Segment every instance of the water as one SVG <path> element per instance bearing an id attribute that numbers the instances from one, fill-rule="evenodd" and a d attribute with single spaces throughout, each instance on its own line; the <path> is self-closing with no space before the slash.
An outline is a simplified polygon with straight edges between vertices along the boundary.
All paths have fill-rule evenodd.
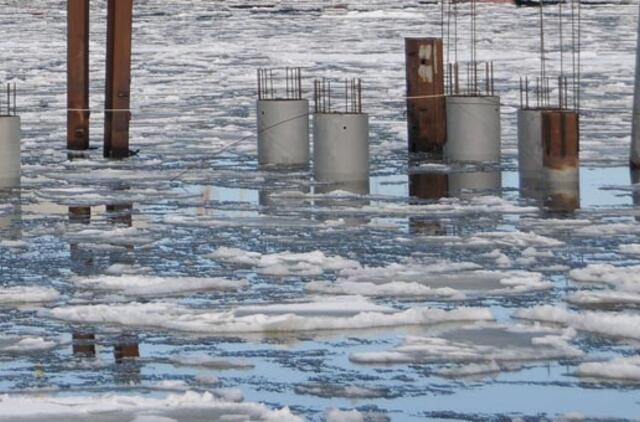
<path id="1" fill-rule="evenodd" d="M 629 245 L 639 244 L 637 187 L 627 167 L 635 43 L 635 5 L 584 6 L 584 81 L 579 207 L 555 209 L 542 199 L 521 196 L 516 162 L 515 113 L 519 75 L 536 70 L 535 9 L 481 4 L 481 54 L 496 61 L 497 85 L 503 100 L 503 164 L 465 179 L 457 168 L 415 177 L 416 195 L 410 198 L 410 176 L 424 161 L 407 162 L 404 111 L 403 36 L 439 34 L 437 5 L 385 1 L 353 5 L 349 14 L 324 14 L 310 3 L 295 3 L 291 9 L 234 9 L 218 2 L 148 1 L 136 3 L 134 46 L 132 146 L 140 155 L 124 162 L 105 162 L 97 150 L 69 161 L 65 149 L 65 1 L 2 2 L 0 21 L 3 30 L 0 80 L 17 81 L 24 133 L 22 189 L 4 195 L 0 205 L 0 325 L 0 393 L 29 395 L 35 409 L 54 396 L 75 399 L 88 396 L 103 408 L 105 420 L 131 420 L 148 411 L 180 420 L 198 420 L 197 404 L 129 407 L 103 398 L 108 393 L 165 400 L 166 394 L 210 391 L 226 403 L 238 400 L 238 388 L 247 403 L 260 402 L 275 410 L 289 405 L 293 413 L 309 420 L 325 420 L 328 409 L 358 410 L 368 420 L 480 420 L 525 417 L 535 420 L 580 414 L 588 418 L 635 419 L 638 414 L 636 364 L 607 369 L 610 377 L 580 371 L 584 363 L 632 356 L 638 351 L 636 275 L 609 268 L 586 283 L 569 271 L 593 264 L 640 265 L 640 256 Z M 254 69 L 263 66 L 304 66 L 307 74 L 363 77 L 365 110 L 371 114 L 372 168 L 369 195 L 321 194 L 308 171 L 258 170 L 255 150 Z M 104 3 L 92 4 L 92 108 L 99 110 L 103 99 Z M 502 330 L 545 330 L 522 343 L 521 337 L 459 336 L 451 343 L 452 332 L 473 326 Z M 541 305 L 568 307 L 576 318 L 523 318 L 519 311 Z M 619 293 L 628 297 L 585 306 L 573 300 L 576 293 Z M 247 305 L 303 303 L 320 300 L 314 307 L 240 308 Z M 228 288 L 213 283 L 189 290 L 190 278 L 225 279 Z M 99 145 L 103 116 L 92 113 L 92 144 Z M 380 314 L 360 322 L 354 315 L 375 303 Z M 408 353 L 402 346 L 416 338 L 432 342 Z M 448 177 L 449 199 L 430 188 Z M 355 358 L 385 355 L 389 361 L 364 363 Z M 220 156 L 217 150 L 244 137 L 248 139 Z M 5 401 L 2 420 L 21 407 Z M 490 312 L 491 322 L 462 308 Z M 631 319 L 608 321 L 608 309 Z M 438 310 L 458 312 L 459 318 L 450 322 Z M 423 315 L 401 313 L 426 307 L 436 310 Z M 370 297 L 338 301 L 345 294 Z M 22 304 L 38 292 L 46 298 Z"/>

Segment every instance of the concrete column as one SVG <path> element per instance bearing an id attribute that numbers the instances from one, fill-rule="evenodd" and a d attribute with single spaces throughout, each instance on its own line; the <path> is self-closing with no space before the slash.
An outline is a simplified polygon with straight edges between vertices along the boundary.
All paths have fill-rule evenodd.
<path id="1" fill-rule="evenodd" d="M 445 101 L 443 50 L 443 40 L 436 38 L 406 38 L 405 42 L 406 62 L 407 109 L 409 152 L 420 152 L 441 153 L 444 145 L 447 140 L 447 127 Z"/>
<path id="2" fill-rule="evenodd" d="M 369 181 L 369 119 L 367 114 L 327 113 L 315 113 L 314 118 L 314 174 L 316 183 L 333 184 Z"/>
<path id="3" fill-rule="evenodd" d="M 0 190 L 14 188 L 20 186 L 21 172 L 21 149 L 20 145 L 21 139 L 21 121 L 19 117 L 15 116 L 0 116 Z"/>
<path id="4" fill-rule="evenodd" d="M 309 104 L 307 100 L 286 100 L 258 100 L 257 105 L 258 133 L 258 157 L 260 165 L 280 165 L 308 167 L 310 155 L 309 128 Z"/>
<path id="5" fill-rule="evenodd" d="M 541 182 L 541 177 L 543 166 L 542 125 L 542 111 L 534 109 L 520 109 L 517 116 L 518 122 L 518 153 L 520 184 L 521 191 L 526 192 L 528 196 L 542 189 Z"/>
<path id="6" fill-rule="evenodd" d="M 446 159 L 453 162 L 499 162 L 501 157 L 501 133 L 500 110 L 500 98 L 493 96 L 482 97 L 450 96 L 446 100 L 448 136 L 444 150 Z"/>

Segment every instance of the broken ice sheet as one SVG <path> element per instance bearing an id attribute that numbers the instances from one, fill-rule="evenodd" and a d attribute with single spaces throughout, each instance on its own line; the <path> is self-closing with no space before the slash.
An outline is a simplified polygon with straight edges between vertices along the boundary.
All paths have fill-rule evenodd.
<path id="1" fill-rule="evenodd" d="M 610 264 L 591 264 L 583 268 L 571 270 L 569 274 L 570 278 L 577 283 L 588 286 L 596 285 L 601 287 L 599 290 L 589 289 L 583 289 L 570 295 L 567 300 L 573 304 L 585 306 L 640 305 L 640 266 L 617 266 Z"/>
<path id="2" fill-rule="evenodd" d="M 447 322 L 493 320 L 490 310 L 483 308 L 456 308 L 449 311 L 437 309 L 416 307 L 401 311 L 375 304 L 362 297 L 341 297 L 332 299 L 321 298 L 308 302 L 285 304 L 242 306 L 223 311 L 193 309 L 179 304 L 163 302 L 70 306 L 41 311 L 46 315 L 65 321 L 77 323 L 117 325 L 132 327 L 151 327 L 169 330 L 217 335 L 326 331 L 335 330 L 357 330 L 373 328 L 389 328 L 406 326 L 431 325 Z"/>
<path id="3" fill-rule="evenodd" d="M 52 288 L 32 286 L 14 286 L 12 287 L 0 287 L 0 305 L 21 304 L 30 304 L 56 302 L 61 296 L 59 292 Z"/>
<path id="4" fill-rule="evenodd" d="M 493 271 L 483 270 L 481 266 L 471 263 L 458 263 L 446 261 L 422 263 L 409 262 L 402 264 L 392 264 L 382 267 L 348 268 L 341 271 L 336 282 L 316 281 L 308 283 L 305 288 L 309 293 L 340 295 L 359 295 L 372 297 L 427 298 L 450 300 L 463 300 L 471 298 L 505 296 L 550 290 L 554 286 L 539 273 L 523 271 Z"/>
<path id="5" fill-rule="evenodd" d="M 526 325 L 507 325 L 495 323 L 479 323 L 472 326 L 449 329 L 427 337 L 407 337 L 402 344 L 388 351 L 376 352 L 358 352 L 350 354 L 350 359 L 353 363 L 372 365 L 405 364 L 430 364 L 441 365 L 435 372 L 444 376 L 465 376 L 496 372 L 512 369 L 513 365 L 546 360 L 575 359 L 583 356 L 583 351 L 571 344 L 576 335 L 574 330 L 562 330 Z"/>
<path id="6" fill-rule="evenodd" d="M 327 256 L 321 251 L 315 251 L 304 253 L 283 252 L 270 254 L 263 254 L 235 248 L 221 247 L 207 257 L 221 262 L 250 267 L 255 271 L 261 274 L 276 276 L 317 276 L 329 271 L 333 272 L 345 269 L 361 267 L 359 262 L 337 256 Z"/>
<path id="7" fill-rule="evenodd" d="M 620 357 L 612 359 L 608 361 L 600 362 L 586 362 L 581 364 L 575 372 L 579 377 L 597 382 L 613 382 L 617 381 L 622 382 L 640 383 L 640 356 L 632 356 L 628 357 Z"/>
<path id="8" fill-rule="evenodd" d="M 190 391 L 179 394 L 169 394 L 161 398 L 157 398 L 138 395 L 110 394 L 88 396 L 84 395 L 70 396 L 28 396 L 6 395 L 0 399 L 0 421 L 13 421 L 32 422 L 44 420 L 55 422 L 75 422 L 86 421 L 88 415 L 92 415 L 90 419 L 96 421 L 108 421 L 121 420 L 125 421 L 144 420 L 152 421 L 175 420 L 205 421 L 218 420 L 233 420 L 302 422 L 301 418 L 295 416 L 286 408 L 279 410 L 273 410 L 262 404 L 250 403 L 238 403 L 219 398 L 208 392 L 200 393 Z"/>
<path id="9" fill-rule="evenodd" d="M 627 339 L 640 340 L 640 315 L 628 312 L 575 311 L 571 311 L 563 306 L 559 306 L 543 305 L 526 309 L 520 309 L 514 313 L 514 317 L 525 320 L 554 324 L 572 328 L 579 331 L 620 339 Z"/>
<path id="10" fill-rule="evenodd" d="M 154 296 L 209 291 L 233 292 L 245 288 L 249 283 L 245 280 L 236 280 L 221 278 L 170 277 L 159 277 L 126 275 L 118 276 L 73 277 L 71 281 L 78 287 L 89 289 L 108 291 L 128 296 Z"/>

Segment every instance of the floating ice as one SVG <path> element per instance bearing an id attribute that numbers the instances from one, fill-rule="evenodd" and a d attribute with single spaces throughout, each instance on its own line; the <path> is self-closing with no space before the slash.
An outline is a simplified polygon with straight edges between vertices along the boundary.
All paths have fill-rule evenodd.
<path id="1" fill-rule="evenodd" d="M 545 280 L 543 274 L 524 271 L 491 271 L 479 270 L 480 266 L 470 263 L 456 263 L 440 261 L 435 263 L 423 264 L 392 264 L 386 267 L 351 269 L 341 271 L 337 282 L 314 281 L 307 284 L 304 288 L 309 292 L 322 294 L 345 295 L 358 295 L 371 297 L 434 298 L 453 300 L 462 300 L 472 297 L 485 297 L 521 294 L 552 289 L 553 284 Z"/>
<path id="2" fill-rule="evenodd" d="M 550 323 L 559 324 L 571 327 L 577 330 L 608 336 L 636 339 L 640 339 L 640 315 L 633 314 L 622 312 L 572 312 L 563 307 L 557 306 L 540 306 L 529 309 L 522 309 L 517 311 L 514 316 L 522 319 Z"/>
<path id="3" fill-rule="evenodd" d="M 539 327 L 530 327 L 521 325 L 509 326 L 492 323 L 484 323 L 473 326 L 452 329 L 431 337 L 407 337 L 403 344 L 385 352 L 360 352 L 351 354 L 350 358 L 352 362 L 363 364 L 458 364 L 458 366 L 441 370 L 442 375 L 453 376 L 493 372 L 511 363 L 561 359 L 582 357 L 583 352 L 569 343 L 576 334 L 571 330 L 555 330 Z"/>
<path id="4" fill-rule="evenodd" d="M 150 296 L 205 291 L 236 291 L 247 286 L 248 282 L 245 280 L 235 280 L 220 278 L 167 277 L 156 277 L 127 275 L 118 277 L 112 276 L 80 277 L 73 277 L 72 282 L 78 287 L 116 292 L 120 294 L 132 296 Z"/>
<path id="5" fill-rule="evenodd" d="M 29 336 L 0 336 L 0 352 L 5 353 L 31 353 L 49 350 L 57 346 L 57 343 L 53 341 L 47 340 L 41 337 Z"/>
<path id="6" fill-rule="evenodd" d="M 68 232 L 64 237 L 71 243 L 100 243 L 104 242 L 112 245 L 129 247 L 146 245 L 154 241 L 147 231 L 134 227 L 128 228 L 117 228 L 110 230 L 105 230 L 89 229 L 72 232 Z"/>
<path id="7" fill-rule="evenodd" d="M 13 304 L 43 303 L 54 302 L 60 298 L 60 294 L 56 289 L 42 287 L 18 286 L 13 287 L 4 287 L 0 288 L 0 305 Z"/>
<path id="8" fill-rule="evenodd" d="M 187 420 L 241 420 L 287 422 L 302 422 L 301 418 L 295 416 L 286 408 L 274 411 L 261 404 L 227 402 L 209 393 L 186 392 L 182 394 L 170 394 L 163 398 L 128 395 L 112 395 L 64 397 L 50 396 L 15 396 L 7 395 L 0 397 L 0 421 L 13 421 L 32 422 L 44 420 L 52 422 L 58 421 L 71 422 L 93 420 L 99 417 L 103 420 L 125 420 L 130 421 L 140 417 L 144 420 Z"/>
<path id="9" fill-rule="evenodd" d="M 220 370 L 233 369 L 251 369 L 255 367 L 253 363 L 243 360 L 231 360 L 219 358 L 216 358 L 206 354 L 189 354 L 187 355 L 180 355 L 171 358 L 171 362 L 177 365 L 184 366 L 194 366 Z"/>
<path id="10" fill-rule="evenodd" d="M 192 309 L 174 303 L 140 303 L 72 306 L 56 308 L 42 312 L 55 318 L 72 322 L 95 324 L 115 324 L 138 327 L 153 327 L 170 330 L 204 333 L 213 335 L 251 333 L 313 331 L 330 330 L 348 330 L 434 324 L 445 322 L 489 320 L 493 319 L 491 312 L 484 308 L 459 308 L 449 311 L 427 308 L 411 308 L 405 311 L 398 311 L 371 303 L 360 297 L 344 297 L 290 305 L 282 304 L 247 307 L 241 307 L 224 312 L 207 311 Z"/>
<path id="11" fill-rule="evenodd" d="M 242 249 L 222 247 L 218 249 L 207 257 L 220 261 L 245 266 L 251 267 L 261 274 L 277 276 L 287 276 L 291 275 L 304 276 L 313 276 L 320 275 L 327 271 L 337 271 L 352 268 L 359 268 L 360 264 L 356 261 L 351 260 L 336 256 L 326 256 L 322 251 L 315 251 L 307 253 L 298 253 L 284 252 L 272 254 L 264 254 L 242 250 Z"/>
<path id="12" fill-rule="evenodd" d="M 348 411 L 344 411 L 336 409 L 332 409 L 327 411 L 326 418 L 326 422 L 364 422 L 365 420 L 364 415 L 356 410 Z"/>
<path id="13" fill-rule="evenodd" d="M 590 362 L 581 364 L 577 369 L 576 374 L 581 377 L 590 378 L 597 378 L 607 380 L 617 380 L 631 382 L 640 382 L 640 356 L 616 358 L 607 362 Z"/>
<path id="14" fill-rule="evenodd" d="M 620 267 L 609 264 L 591 264 L 586 267 L 570 271 L 570 277 L 575 281 L 583 283 L 604 284 L 609 288 L 605 290 L 596 290 L 580 291 L 569 296 L 568 301 L 575 304 L 584 305 L 625 304 L 635 304 L 640 303 L 640 266 L 632 266 Z"/>

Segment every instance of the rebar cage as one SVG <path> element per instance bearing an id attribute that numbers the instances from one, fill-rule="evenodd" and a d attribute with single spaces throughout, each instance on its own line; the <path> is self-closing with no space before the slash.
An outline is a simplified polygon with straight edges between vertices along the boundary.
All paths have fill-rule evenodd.
<path id="1" fill-rule="evenodd" d="M 258 96 L 258 100 L 303 100 L 302 79 L 302 71 L 300 67 L 292 68 L 286 67 L 284 68 L 261 68 L 257 70 Z"/>
<path id="2" fill-rule="evenodd" d="M 362 84 L 361 80 L 357 78 L 348 79 L 338 82 L 323 78 L 314 81 L 314 93 L 315 113 L 334 113 L 357 114 L 362 114 Z"/>

